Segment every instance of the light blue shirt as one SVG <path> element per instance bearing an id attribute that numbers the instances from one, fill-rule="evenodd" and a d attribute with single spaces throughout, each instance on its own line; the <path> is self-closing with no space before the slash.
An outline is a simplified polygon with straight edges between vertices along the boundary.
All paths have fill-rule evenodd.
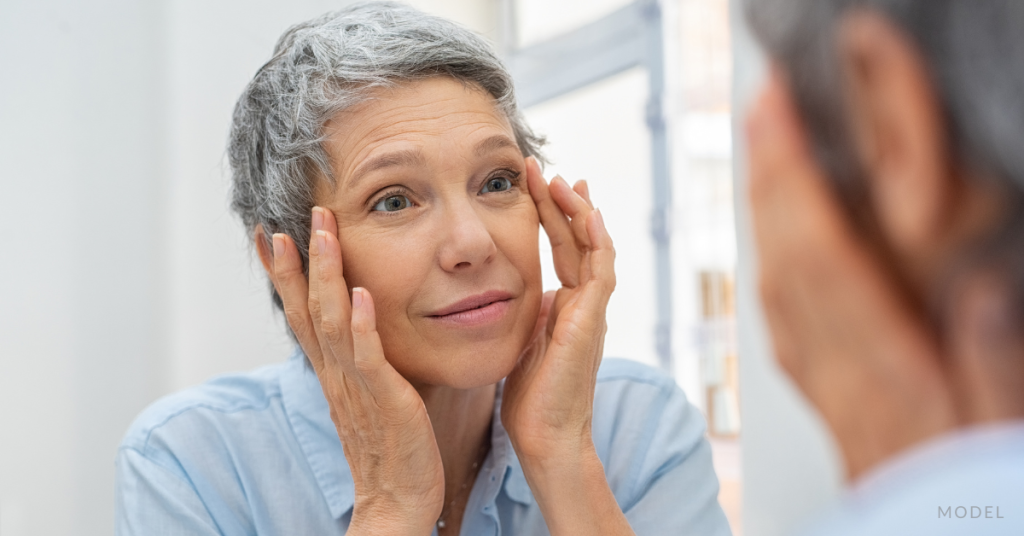
<path id="1" fill-rule="evenodd" d="M 344 534 L 350 521 L 354 497 L 353 480 L 317 378 L 298 353 L 286 362 L 244 374 L 224 376 L 158 401 L 140 415 L 123 440 L 117 458 L 117 534 L 121 536 L 206 535 L 315 535 Z M 718 488 L 703 418 L 672 380 L 644 365 L 624 360 L 606 359 L 600 367 L 594 405 L 593 438 L 615 498 L 638 535 L 675 535 L 728 536 L 731 532 L 717 500 Z M 461 535 L 541 535 L 549 533 L 500 420 L 500 388 L 492 422 L 492 447 L 475 482 L 466 507 Z"/>
<path id="2" fill-rule="evenodd" d="M 846 536 L 861 535 L 884 536 L 925 535 L 929 536 L 962 535 L 980 536 L 995 535 L 1024 535 L 1024 420 L 1011 423 L 979 427 L 950 434 L 914 448 L 873 470 L 849 489 L 833 508 L 801 533 L 807 536 Z"/>

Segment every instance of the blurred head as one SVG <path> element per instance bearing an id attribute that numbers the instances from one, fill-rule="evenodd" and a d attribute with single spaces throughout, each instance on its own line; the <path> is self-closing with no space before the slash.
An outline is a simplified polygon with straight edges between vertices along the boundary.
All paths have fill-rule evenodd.
<path id="1" fill-rule="evenodd" d="M 236 105 L 229 150 L 233 179 L 233 206 L 256 241 L 265 244 L 273 232 L 291 235 L 307 263 L 311 210 L 317 204 L 335 213 L 347 285 L 367 288 L 375 299 L 379 332 L 389 361 L 412 382 L 468 387 L 496 382 L 510 371 L 532 332 L 541 298 L 537 213 L 526 188 L 525 157 L 537 155 L 542 140 L 532 134 L 517 109 L 511 78 L 484 39 L 454 24 L 398 4 L 379 2 L 356 5 L 290 28 L 276 46 L 273 58 L 257 73 Z"/>
<path id="2" fill-rule="evenodd" d="M 966 399 L 986 397 L 1020 398 L 1016 379 L 1024 370 L 1018 327 L 1024 317 L 1024 167 L 1024 42 L 1024 3 L 1014 0 L 746 0 L 751 26 L 784 76 L 812 143 L 817 162 L 825 169 L 848 217 L 899 285 L 901 293 L 932 331 L 957 379 L 960 395 L 969 421 L 992 409 L 976 407 Z M 991 346 L 964 353 L 959 340 L 964 333 Z"/>

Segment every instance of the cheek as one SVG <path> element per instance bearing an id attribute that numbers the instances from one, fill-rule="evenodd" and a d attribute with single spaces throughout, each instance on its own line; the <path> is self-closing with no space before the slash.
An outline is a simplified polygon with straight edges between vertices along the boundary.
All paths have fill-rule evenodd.
<path id="1" fill-rule="evenodd" d="M 342 246 L 344 275 L 349 288 L 358 287 L 366 288 L 372 295 L 377 313 L 378 329 L 386 331 L 404 318 L 408 303 L 421 283 L 426 272 L 424 264 L 429 264 L 430 256 L 424 253 L 423 241 L 408 233 L 383 234 L 342 231 L 346 238 L 341 240 Z"/>
<path id="2" fill-rule="evenodd" d="M 527 291 L 541 291 L 541 272 L 539 246 L 539 221 L 535 208 L 531 203 L 502 218 L 492 229 L 492 237 L 498 246 L 516 269 L 523 279 Z"/>

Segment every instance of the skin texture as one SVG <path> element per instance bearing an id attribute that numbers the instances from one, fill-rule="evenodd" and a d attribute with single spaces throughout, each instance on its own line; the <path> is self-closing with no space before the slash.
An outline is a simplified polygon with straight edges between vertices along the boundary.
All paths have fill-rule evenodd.
<path id="1" fill-rule="evenodd" d="M 959 427 L 1023 416 L 1024 357 L 1005 287 L 991 273 L 976 273 L 949 280 L 951 267 L 966 256 L 971 245 L 994 230 L 1004 209 L 998 192 L 950 158 L 948 128 L 921 55 L 895 27 L 876 13 L 860 11 L 847 15 L 841 27 L 839 43 L 856 152 L 864 170 L 876 229 L 861 229 L 841 206 L 812 155 L 782 70 L 776 67 L 747 119 L 751 166 L 750 195 L 759 260 L 762 299 L 779 363 L 827 421 L 843 453 L 848 476 L 855 479 L 905 448 Z M 938 322 L 925 306 L 935 303 L 936 296 L 950 297 Z"/>
<path id="2" fill-rule="evenodd" d="M 338 114 L 326 126 L 326 149 L 333 159 L 335 184 L 321 183 L 314 208 L 308 281 L 303 275 L 296 245 L 286 235 L 274 235 L 272 253 L 258 228 L 254 237 L 263 262 L 285 304 L 286 316 L 318 375 L 352 471 L 356 493 L 350 534 L 428 534 L 443 511 L 447 527 L 440 534 L 458 534 L 468 494 L 461 486 L 473 479 L 487 449 L 496 383 L 508 375 L 501 416 L 552 534 L 632 534 L 607 484 L 590 435 L 593 395 L 605 330 L 605 309 L 614 285 L 614 249 L 599 213 L 592 208 L 585 182 L 571 187 L 558 177 L 546 183 L 534 158 L 524 159 L 515 144 L 512 129 L 486 92 L 446 77 L 438 77 L 377 91 L 369 102 Z M 504 293 L 503 313 L 482 324 L 453 324 L 436 317 L 453 303 L 491 290 Z M 542 224 L 552 243 L 562 289 L 542 299 L 537 227 Z M 567 467 L 583 476 L 567 483 Z"/>

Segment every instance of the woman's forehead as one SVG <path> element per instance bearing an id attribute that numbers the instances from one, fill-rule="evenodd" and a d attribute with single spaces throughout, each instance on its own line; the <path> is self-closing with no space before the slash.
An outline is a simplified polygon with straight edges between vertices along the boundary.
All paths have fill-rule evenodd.
<path id="1" fill-rule="evenodd" d="M 462 157 L 472 158 L 503 150 L 519 151 L 511 125 L 490 95 L 475 86 L 445 77 L 437 77 L 397 87 L 377 90 L 367 102 L 337 115 L 326 126 L 326 148 L 335 164 L 335 170 L 340 181 L 346 182 L 368 172 L 390 166 L 423 164 L 432 158 L 454 156 L 455 151 Z"/>

